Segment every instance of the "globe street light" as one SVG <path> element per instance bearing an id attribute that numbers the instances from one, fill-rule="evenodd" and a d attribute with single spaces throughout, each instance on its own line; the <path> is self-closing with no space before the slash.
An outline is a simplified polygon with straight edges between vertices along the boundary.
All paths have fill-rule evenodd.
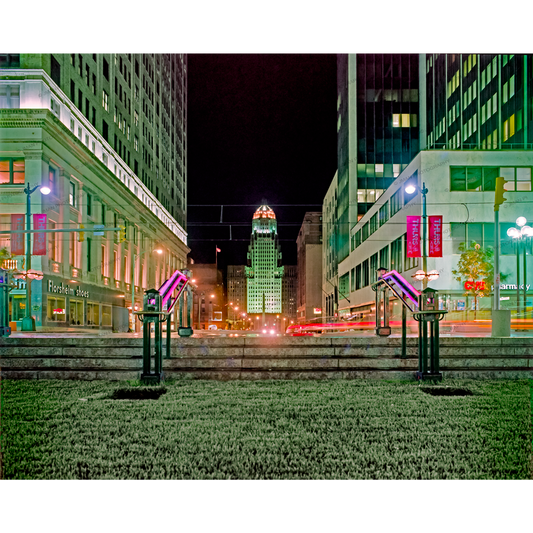
<path id="1" fill-rule="evenodd" d="M 427 242 L 426 244 L 427 236 L 427 222 L 426 201 L 426 197 L 428 190 L 425 186 L 424 181 L 421 188 L 416 184 L 410 184 L 405 187 L 404 190 L 407 194 L 412 194 L 417 191 L 421 193 L 422 197 L 422 209 L 423 231 L 423 238 L 422 261 L 422 269 L 425 274 L 427 271 Z M 424 290 L 427 286 L 427 279 L 423 277 L 423 284 Z"/>
<path id="2" fill-rule="evenodd" d="M 533 236 L 533 228 L 526 225 L 527 219 L 522 216 L 517 218 L 516 223 L 518 227 L 512 227 L 507 230 L 507 235 L 516 241 L 517 269 L 517 308 L 516 315 L 518 319 L 520 312 L 520 249 L 522 246 L 524 250 L 523 269 L 524 286 L 523 299 L 524 315 L 527 311 L 527 264 L 526 260 L 527 252 L 526 240 Z"/>
<path id="3" fill-rule="evenodd" d="M 32 189 L 28 183 L 23 192 L 27 195 L 26 210 L 26 230 L 28 231 L 26 239 L 27 244 L 26 257 L 26 270 L 27 274 L 26 279 L 26 309 L 25 316 L 22 321 L 22 331 L 36 331 L 35 320 L 31 314 L 31 283 L 32 279 L 39 279 L 30 275 L 31 267 L 31 233 L 29 232 L 31 229 L 31 208 L 30 195 L 39 188 L 42 195 L 47 195 L 51 192 L 49 188 L 45 186 L 40 187 L 39 184 Z"/>

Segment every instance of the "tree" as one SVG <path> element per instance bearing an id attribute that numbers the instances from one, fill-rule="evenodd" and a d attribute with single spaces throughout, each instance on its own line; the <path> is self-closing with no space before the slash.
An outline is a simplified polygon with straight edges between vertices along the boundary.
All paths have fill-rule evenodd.
<path id="1" fill-rule="evenodd" d="M 488 296 L 491 294 L 494 281 L 493 256 L 494 252 L 491 247 L 484 249 L 473 240 L 468 248 L 465 243 L 461 243 L 459 247 L 461 254 L 456 270 L 452 270 L 455 279 L 465 285 L 465 291 L 464 295 L 473 297 L 475 302 L 474 311 L 474 319 L 476 319 L 478 298 Z"/>
<path id="2" fill-rule="evenodd" d="M 11 258 L 11 254 L 10 253 L 6 247 L 0 249 L 0 266 L 1 268 L 4 262 L 4 261 Z"/>

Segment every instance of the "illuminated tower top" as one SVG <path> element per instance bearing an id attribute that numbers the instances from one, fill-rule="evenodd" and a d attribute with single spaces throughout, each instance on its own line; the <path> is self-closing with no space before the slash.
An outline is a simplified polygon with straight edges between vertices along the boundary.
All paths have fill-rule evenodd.
<path id="1" fill-rule="evenodd" d="M 256 211 L 253 216 L 252 223 L 252 233 L 258 233 L 262 234 L 266 233 L 270 234 L 271 233 L 275 235 L 277 234 L 277 224 L 276 217 L 272 209 L 267 205 L 263 203 Z"/>

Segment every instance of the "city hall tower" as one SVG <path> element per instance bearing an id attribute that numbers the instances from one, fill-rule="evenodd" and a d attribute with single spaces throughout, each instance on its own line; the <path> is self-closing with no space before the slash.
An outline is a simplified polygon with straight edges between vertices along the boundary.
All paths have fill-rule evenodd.
<path id="1" fill-rule="evenodd" d="M 247 313 L 252 314 L 280 314 L 282 310 L 282 280 L 284 268 L 281 264 L 281 252 L 278 238 L 276 217 L 272 209 L 263 200 L 263 204 L 259 207 L 253 215 L 251 241 L 248 249 L 246 273 L 247 281 Z"/>

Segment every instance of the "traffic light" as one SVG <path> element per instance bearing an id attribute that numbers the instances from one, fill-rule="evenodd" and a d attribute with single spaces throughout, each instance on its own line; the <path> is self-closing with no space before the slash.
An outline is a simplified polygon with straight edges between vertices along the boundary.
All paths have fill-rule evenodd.
<path id="1" fill-rule="evenodd" d="M 81 231 L 82 232 L 78 232 L 78 240 L 79 242 L 83 242 L 85 239 L 85 233 Z M 83 229 L 84 227 L 84 225 L 82 224 L 79 225 L 80 229 Z"/>
<path id="2" fill-rule="evenodd" d="M 126 239 L 126 226 L 124 225 L 119 225 L 120 229 L 121 228 L 119 232 L 119 238 L 118 242 L 120 243 L 125 241 Z"/>
<path id="3" fill-rule="evenodd" d="M 499 212 L 499 206 L 505 201 L 507 201 L 507 198 L 504 198 L 503 193 L 507 192 L 504 187 L 508 181 L 502 177 L 496 177 L 495 196 L 495 201 L 494 210 Z"/>

